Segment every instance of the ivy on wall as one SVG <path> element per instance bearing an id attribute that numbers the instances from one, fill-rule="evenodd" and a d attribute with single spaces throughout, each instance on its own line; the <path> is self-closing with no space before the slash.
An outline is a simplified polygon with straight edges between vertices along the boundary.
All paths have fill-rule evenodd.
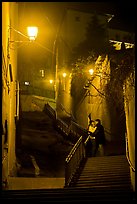
<path id="1" fill-rule="evenodd" d="M 123 50 L 115 51 L 110 55 L 108 61 L 110 61 L 110 68 L 109 66 L 110 71 L 108 71 L 108 66 L 107 61 L 103 68 L 103 61 L 100 60 L 98 64 L 95 66 L 96 61 L 97 63 L 97 57 L 92 51 L 89 56 L 89 57 L 85 59 L 79 58 L 73 66 L 72 72 L 71 91 L 71 96 L 75 98 L 73 99 L 80 100 L 83 98 L 86 91 L 85 89 L 84 91 L 84 86 L 88 83 L 94 87 L 102 97 L 105 97 L 108 101 L 111 97 L 111 101 L 117 106 L 120 106 L 121 103 L 123 103 L 123 85 L 126 78 L 130 75 L 130 82 L 129 82 L 131 86 L 136 86 L 134 85 L 134 81 L 135 75 L 134 77 L 135 69 L 134 54 L 134 50 L 132 49 L 126 49 L 128 50 Z M 95 74 L 93 74 L 92 79 L 90 76 L 90 82 L 86 73 L 87 66 L 91 64 L 94 64 L 95 72 Z M 102 85 L 98 90 L 98 88 L 96 84 L 94 84 L 94 79 L 97 75 L 101 75 L 100 79 L 102 79 L 100 81 Z M 102 54 L 101 58 L 105 61 L 105 57 Z"/>

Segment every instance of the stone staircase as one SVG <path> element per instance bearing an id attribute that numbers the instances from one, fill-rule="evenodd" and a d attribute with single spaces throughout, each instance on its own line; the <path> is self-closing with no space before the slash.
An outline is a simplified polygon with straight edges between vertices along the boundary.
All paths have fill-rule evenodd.
<path id="1" fill-rule="evenodd" d="M 133 191 L 132 192 L 130 177 L 129 166 L 126 159 L 125 155 L 118 155 L 116 156 L 92 157 L 88 158 L 81 168 L 76 174 L 70 185 L 68 187 L 53 189 L 41 189 L 19 190 L 12 190 L 4 191 L 1 198 L 5 200 L 5 199 L 12 200 L 16 199 L 16 201 L 21 200 L 32 200 L 44 202 L 49 203 L 54 202 L 54 203 L 58 202 L 61 203 L 68 202 L 66 203 L 72 202 L 107 201 L 115 201 L 113 202 L 120 201 L 128 201 L 130 202 L 135 201 L 135 195 Z"/>
<path id="2" fill-rule="evenodd" d="M 125 155 L 116 155 L 118 156 L 114 156 L 94 157 L 88 157 L 85 165 L 76 183 L 74 181 L 70 184 L 76 187 L 82 187 L 80 186 L 89 187 L 102 186 L 104 187 L 110 185 L 110 186 L 121 185 L 119 184 L 126 186 L 126 187 L 130 187 L 130 177 L 129 166 Z"/>
<path id="3" fill-rule="evenodd" d="M 91 189 L 96 197 L 97 201 L 101 196 L 102 199 L 109 200 L 132 200 L 133 198 L 131 183 L 130 174 L 129 164 L 128 163 L 125 155 L 118 155 L 114 156 L 94 157 L 88 157 L 86 163 L 81 166 L 81 169 L 77 171 L 70 185 L 71 186 L 75 187 L 77 189 L 85 188 L 86 189 Z"/>
<path id="4" fill-rule="evenodd" d="M 108 201 L 112 202 L 123 201 L 121 202 L 127 201 L 131 202 L 136 200 L 135 197 L 135 192 L 133 192 L 131 184 L 129 164 L 128 163 L 125 155 L 120 153 L 121 154 L 114 155 L 116 151 L 112 151 L 108 148 L 106 156 L 100 157 L 88 157 L 82 164 L 74 176 L 69 186 L 65 187 L 62 186 L 62 181 L 60 187 L 56 188 L 48 189 L 44 189 L 45 183 L 43 178 L 37 179 L 39 178 L 34 178 L 33 183 L 30 185 L 34 188 L 34 184 L 40 187 L 38 189 L 25 189 L 23 185 L 27 185 L 24 180 L 24 184 L 20 179 L 19 184 L 20 187 L 20 182 L 22 182 L 22 190 L 6 190 L 2 191 L 2 195 L 0 197 L 1 200 L 8 201 L 16 200 L 17 201 L 24 201 L 31 200 L 49 203 L 53 202 L 56 203 L 82 202 L 86 203 L 100 201 Z M 32 182 L 32 181 L 28 179 L 28 182 Z M 117 145 L 117 149 L 120 149 Z"/>

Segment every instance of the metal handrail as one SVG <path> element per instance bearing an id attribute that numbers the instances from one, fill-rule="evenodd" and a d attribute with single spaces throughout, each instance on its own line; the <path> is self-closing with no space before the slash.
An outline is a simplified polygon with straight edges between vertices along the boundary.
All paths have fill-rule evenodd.
<path id="1" fill-rule="evenodd" d="M 85 150 L 83 142 L 82 136 L 81 136 L 73 147 L 70 152 L 66 158 L 65 163 L 65 186 L 69 186 L 70 183 L 73 177 L 80 165 L 80 164 L 85 157 Z"/>
<path id="2" fill-rule="evenodd" d="M 75 144 L 66 158 L 66 162 L 69 162 L 71 158 L 74 154 L 76 151 L 78 147 L 81 142 L 82 139 L 82 135 Z"/>
<path id="3" fill-rule="evenodd" d="M 80 126 L 80 125 L 73 121 L 71 121 L 70 129 L 70 133 L 72 133 L 79 138 L 82 134 L 83 138 L 84 141 L 87 137 L 87 130 L 84 128 Z"/>
<path id="4" fill-rule="evenodd" d="M 3 45 L 2 48 L 2 71 L 4 72 L 3 75 L 7 86 L 7 75 L 8 67 L 6 65 L 6 60 L 5 59 Z"/>
<path id="5" fill-rule="evenodd" d="M 125 132 L 126 145 L 126 157 L 130 167 L 131 167 L 132 171 L 135 172 L 135 169 L 130 159 L 128 145 L 128 141 L 127 134 Z"/>
<path id="6" fill-rule="evenodd" d="M 53 118 L 54 119 L 56 120 L 56 112 L 49 104 L 48 102 L 47 105 L 46 103 L 44 109 L 48 111 Z"/>
<path id="7" fill-rule="evenodd" d="M 58 117 L 56 120 L 56 126 L 61 132 L 65 133 L 66 136 L 69 134 L 70 130 L 69 124 L 68 126 L 66 123 L 63 123 L 65 122 L 60 119 Z"/>

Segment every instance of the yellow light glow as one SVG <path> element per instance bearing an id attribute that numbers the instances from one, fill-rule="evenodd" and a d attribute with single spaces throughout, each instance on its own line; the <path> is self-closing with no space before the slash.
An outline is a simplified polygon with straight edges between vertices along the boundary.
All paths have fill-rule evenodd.
<path id="1" fill-rule="evenodd" d="M 62 74 L 64 78 L 65 78 L 67 74 L 65 73 Z"/>
<path id="2" fill-rule="evenodd" d="M 92 75 L 94 72 L 94 70 L 92 69 L 89 70 L 90 75 Z"/>
<path id="3" fill-rule="evenodd" d="M 50 81 L 49 79 L 50 84 L 54 83 L 53 82 L 52 78 Z"/>
<path id="4" fill-rule="evenodd" d="M 38 31 L 38 28 L 36 27 L 27 27 L 27 32 L 30 40 L 32 41 L 36 39 Z"/>

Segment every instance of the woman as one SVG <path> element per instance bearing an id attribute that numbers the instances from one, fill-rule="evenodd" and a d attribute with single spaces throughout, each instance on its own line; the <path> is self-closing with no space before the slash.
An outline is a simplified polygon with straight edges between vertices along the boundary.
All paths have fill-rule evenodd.
<path id="1" fill-rule="evenodd" d="M 84 143 L 85 143 L 86 147 L 86 152 L 87 156 L 93 156 L 93 153 L 95 150 L 94 151 L 95 147 L 95 136 L 94 138 L 93 134 L 95 131 L 96 130 L 95 121 L 91 120 L 91 118 L 90 118 L 87 130 L 88 131 L 88 135 L 87 138 Z"/>

